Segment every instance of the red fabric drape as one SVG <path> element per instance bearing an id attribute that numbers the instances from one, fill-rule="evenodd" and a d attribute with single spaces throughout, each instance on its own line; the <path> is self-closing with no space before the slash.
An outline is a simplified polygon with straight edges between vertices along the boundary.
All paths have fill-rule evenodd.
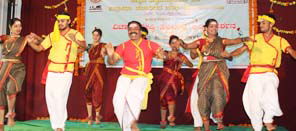
<path id="1" fill-rule="evenodd" d="M 36 53 L 29 47 L 27 47 L 22 55 L 25 63 L 27 73 L 25 83 L 24 81 L 22 92 L 18 95 L 16 109 L 18 120 L 28 120 L 35 119 L 38 117 L 48 116 L 45 100 L 45 89 L 40 83 L 42 71 L 46 63 L 48 52 Z M 289 130 L 296 130 L 296 126 L 292 125 L 296 123 L 296 105 L 294 96 L 296 91 L 295 84 L 293 80 L 296 73 L 296 61 L 289 56 L 284 54 L 281 67 L 279 70 L 280 83 L 279 92 L 279 99 L 284 116 L 276 119 L 276 123 L 282 126 L 289 128 Z M 43 8 L 44 5 L 51 5 L 60 2 L 56 0 L 23 0 L 22 11 L 23 35 L 34 32 L 40 35 L 47 34 L 53 30 L 54 14 L 58 12 L 58 10 L 63 10 L 63 6 L 58 9 L 48 10 Z M 243 109 L 242 98 L 244 84 L 240 83 L 240 79 L 243 73 L 243 70 L 230 70 L 230 100 L 225 110 L 225 116 L 224 120 L 226 124 L 230 123 L 235 124 L 249 123 L 250 122 Z M 85 118 L 87 115 L 85 107 L 85 98 L 83 92 L 85 77 L 83 76 L 73 77 L 73 81 L 68 102 L 68 112 L 70 118 Z M 107 70 L 103 96 L 104 100 L 102 109 L 103 121 L 117 121 L 113 112 L 112 99 L 120 69 L 111 68 Z M 149 100 L 148 110 L 141 113 L 140 122 L 158 124 L 160 120 L 159 88 L 153 84 Z M 296 7 L 285 7 L 274 5 L 275 14 L 279 17 L 276 26 L 283 29 L 295 29 L 296 25 L 296 17 L 291 17 L 290 13 L 296 12 Z M 186 93 L 182 96 L 178 96 L 177 100 L 176 121 L 177 124 L 192 124 L 192 120 L 189 114 L 184 114 L 184 112 L 188 95 Z M 192 84 L 192 79 L 191 77 L 195 70 L 191 69 L 183 69 L 181 71 L 185 79 L 185 88 Z M 258 0 L 259 14 L 268 12 L 270 4 L 269 0 L 261 1 Z M 76 9 L 77 5 L 75 0 L 70 0 L 67 5 L 72 18 L 74 18 L 76 14 Z M 280 35 L 287 39 L 296 50 L 296 42 L 295 35 Z M 156 78 L 161 73 L 161 69 L 153 69 L 152 72 Z"/>

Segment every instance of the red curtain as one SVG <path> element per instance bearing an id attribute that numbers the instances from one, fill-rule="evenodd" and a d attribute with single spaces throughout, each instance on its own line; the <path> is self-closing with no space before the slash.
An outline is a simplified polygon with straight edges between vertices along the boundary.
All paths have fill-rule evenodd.
<path id="1" fill-rule="evenodd" d="M 27 72 L 26 79 L 23 85 L 22 92 L 18 95 L 16 109 L 18 120 L 28 120 L 35 119 L 38 117 L 47 117 L 48 115 L 46 107 L 44 87 L 40 83 L 41 75 L 47 59 L 48 52 L 36 53 L 28 46 L 23 53 L 23 59 L 26 65 L 26 70 Z M 284 113 L 282 117 L 276 119 L 276 123 L 282 126 L 289 128 L 289 130 L 296 130 L 296 126 L 292 125 L 296 123 L 296 105 L 294 96 L 296 91 L 295 84 L 293 80 L 296 73 L 296 61 L 289 56 L 284 54 L 281 67 L 279 70 L 280 83 L 279 92 L 279 96 L 281 107 Z M 63 10 L 63 6 L 57 9 L 48 10 L 44 8 L 44 5 L 49 5 L 56 4 L 61 1 L 53 0 L 23 0 L 22 10 L 23 36 L 33 31 L 39 35 L 45 35 L 51 32 L 53 28 L 54 16 L 59 10 Z M 244 70 L 230 70 L 231 74 L 229 82 L 230 84 L 230 88 L 231 98 L 225 110 L 225 116 L 224 120 L 226 124 L 239 124 L 250 123 L 250 122 L 244 111 L 242 101 L 242 96 L 244 88 L 244 84 L 240 83 L 240 79 Z M 86 118 L 85 98 L 83 92 L 85 77 L 82 75 L 73 78 L 73 81 L 68 102 L 68 108 L 69 118 Z M 115 89 L 115 84 L 118 77 L 120 69 L 114 69 L 112 68 L 107 70 L 103 96 L 104 100 L 102 109 L 103 121 L 117 121 L 113 112 L 112 99 Z M 148 110 L 141 113 L 140 122 L 158 124 L 160 120 L 159 88 L 153 84 L 149 100 Z M 296 7 L 285 7 L 274 5 L 275 14 L 278 18 L 276 26 L 282 29 L 295 29 L 296 25 L 296 17 L 292 17 L 289 14 L 296 12 Z M 177 124 L 192 124 L 192 119 L 189 114 L 184 114 L 184 112 L 188 95 L 185 93 L 184 95 L 178 96 L 177 101 L 176 119 Z M 258 0 L 259 14 L 268 12 L 270 4 L 269 0 L 261 1 Z M 181 71 L 185 78 L 186 87 L 192 84 L 191 74 L 195 71 L 191 69 L 184 69 Z M 76 15 L 76 9 L 77 5 L 75 0 L 70 0 L 67 5 L 69 12 L 73 19 Z M 289 35 L 279 34 L 288 40 L 292 46 L 296 49 L 296 42 L 295 35 Z M 153 69 L 152 71 L 155 77 L 161 72 L 161 69 Z"/>

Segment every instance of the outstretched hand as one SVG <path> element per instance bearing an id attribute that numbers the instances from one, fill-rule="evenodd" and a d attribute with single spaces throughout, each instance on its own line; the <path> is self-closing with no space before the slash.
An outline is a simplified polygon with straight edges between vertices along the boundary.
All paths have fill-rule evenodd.
<path id="1" fill-rule="evenodd" d="M 26 36 L 26 38 L 29 44 L 40 44 L 43 39 L 36 34 L 31 32 L 31 33 Z"/>
<path id="2" fill-rule="evenodd" d="M 26 36 L 26 39 L 29 44 L 32 44 L 34 40 L 34 36 L 31 34 L 30 34 Z"/>
<path id="3" fill-rule="evenodd" d="M 256 42 L 256 40 L 249 37 L 245 37 L 244 39 L 246 39 L 243 41 L 247 41 Z"/>
<path id="4" fill-rule="evenodd" d="M 103 57 L 107 55 L 106 44 L 101 50 L 100 55 Z"/>
<path id="5" fill-rule="evenodd" d="M 113 43 L 109 43 L 105 46 L 106 50 L 108 56 L 112 56 L 114 53 L 114 48 L 112 44 Z"/>
<path id="6" fill-rule="evenodd" d="M 40 37 L 38 35 L 32 32 L 29 34 L 29 35 L 34 38 Z"/>

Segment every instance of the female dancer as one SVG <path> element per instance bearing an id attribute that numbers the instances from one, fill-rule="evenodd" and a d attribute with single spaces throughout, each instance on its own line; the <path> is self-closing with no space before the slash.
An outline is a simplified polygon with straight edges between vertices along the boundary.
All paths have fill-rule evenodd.
<path id="1" fill-rule="evenodd" d="M 92 109 L 94 106 L 96 114 L 95 121 L 96 124 L 99 124 L 102 117 L 101 117 L 100 113 L 102 106 L 102 96 L 105 73 L 105 69 L 104 58 L 101 54 L 101 50 L 105 50 L 105 45 L 107 44 L 100 42 L 102 35 L 102 31 L 99 29 L 95 28 L 92 32 L 93 42 L 88 52 L 89 54 L 89 58 L 90 60 L 86 67 L 86 71 L 87 80 L 85 90 L 86 97 L 88 117 L 88 124 L 92 125 Z"/>
<path id="2" fill-rule="evenodd" d="M 166 118 L 167 109 L 169 110 L 169 114 L 168 119 L 170 127 L 171 126 L 175 126 L 175 118 L 174 114 L 175 110 L 175 101 L 176 97 L 178 94 L 183 92 L 184 88 L 184 79 L 182 75 L 179 71 L 184 62 L 187 66 L 192 67 L 193 65 L 187 58 L 186 56 L 179 52 L 180 43 L 181 43 L 180 39 L 176 36 L 175 37 L 174 35 L 170 37 L 169 44 L 172 49 L 172 51 L 165 51 L 166 56 L 167 59 L 164 60 L 164 64 L 163 71 L 160 75 L 159 78 L 160 78 L 158 83 L 160 87 L 161 93 L 160 92 L 161 113 L 161 128 L 165 128 L 167 123 Z"/>

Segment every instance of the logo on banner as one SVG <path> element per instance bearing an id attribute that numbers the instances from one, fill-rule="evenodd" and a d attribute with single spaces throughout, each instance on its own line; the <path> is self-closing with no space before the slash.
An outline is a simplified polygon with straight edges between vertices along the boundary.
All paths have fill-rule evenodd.
<path id="1" fill-rule="evenodd" d="M 89 7 L 89 12 L 101 12 L 102 10 L 102 6 L 100 5 L 93 5 Z"/>
<path id="2" fill-rule="evenodd" d="M 227 0 L 227 4 L 243 4 L 248 3 L 249 0 Z"/>
<path id="3" fill-rule="evenodd" d="M 101 12 L 102 10 L 102 6 L 103 5 L 97 4 L 103 0 L 90 0 L 92 4 L 92 5 L 89 6 L 89 12 Z"/>

